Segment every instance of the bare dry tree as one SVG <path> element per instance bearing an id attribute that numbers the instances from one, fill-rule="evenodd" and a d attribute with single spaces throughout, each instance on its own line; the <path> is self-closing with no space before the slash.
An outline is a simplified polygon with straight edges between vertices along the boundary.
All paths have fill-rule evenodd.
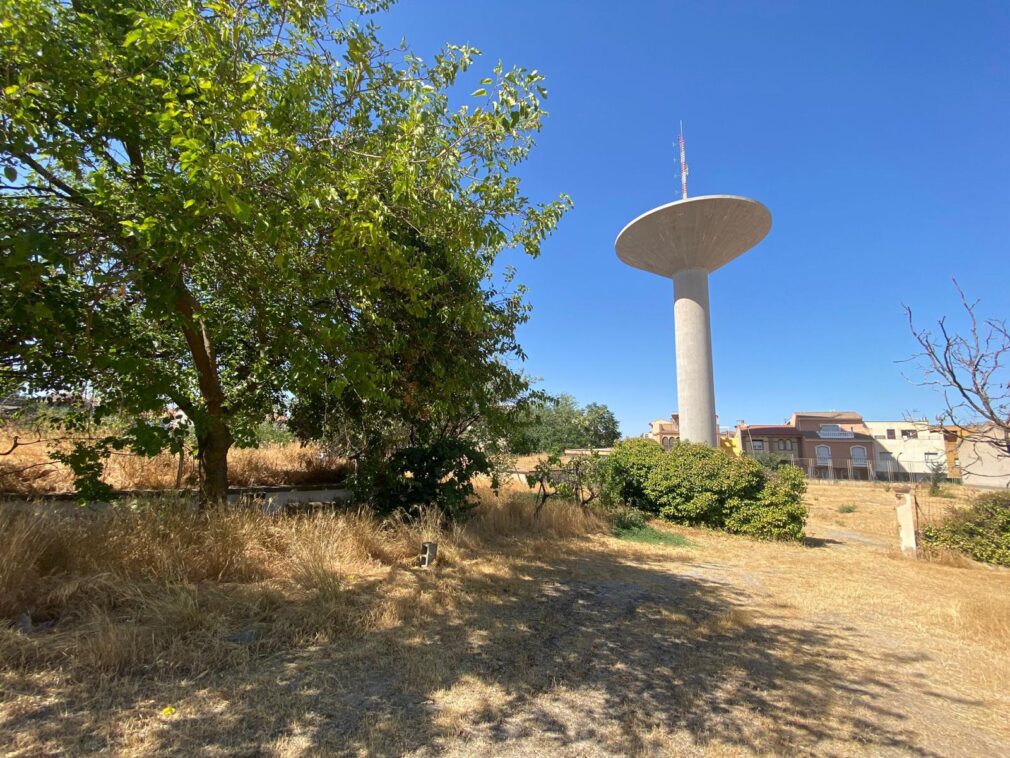
<path id="1" fill-rule="evenodd" d="M 910 360 L 917 361 L 923 370 L 925 379 L 920 385 L 936 387 L 944 396 L 944 407 L 937 420 L 942 427 L 953 430 L 963 442 L 972 442 L 971 446 L 961 444 L 961 468 L 977 475 L 984 475 L 979 471 L 972 471 L 981 461 L 980 448 L 989 450 L 998 458 L 1010 457 L 1010 369 L 1006 362 L 1010 347 L 1010 331 L 1005 320 L 979 317 L 976 311 L 979 300 L 970 301 L 955 278 L 954 285 L 958 292 L 967 318 L 967 332 L 959 333 L 948 326 L 947 316 L 938 320 L 935 331 L 915 327 L 911 307 L 904 306 L 910 329 L 922 350 Z"/>

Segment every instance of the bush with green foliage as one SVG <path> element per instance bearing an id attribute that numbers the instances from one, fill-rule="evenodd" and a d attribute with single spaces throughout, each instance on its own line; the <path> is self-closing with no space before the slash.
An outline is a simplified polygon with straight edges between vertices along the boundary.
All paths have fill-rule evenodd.
<path id="1" fill-rule="evenodd" d="M 268 445 L 286 445 L 294 442 L 295 438 L 293 433 L 287 428 L 286 424 L 270 419 L 265 419 L 255 427 L 253 441 L 255 446 Z"/>
<path id="2" fill-rule="evenodd" d="M 802 540 L 807 513 L 801 499 L 806 488 L 806 481 L 801 469 L 785 465 L 770 471 L 751 457 L 739 457 L 725 451 L 691 443 L 677 443 L 669 452 L 650 439 L 636 439 L 623 442 L 616 446 L 606 463 L 604 477 L 604 502 L 611 505 L 620 503 L 677 523 L 707 526 L 765 539 Z"/>
<path id="3" fill-rule="evenodd" d="M 607 459 L 602 475 L 603 481 L 603 499 L 605 504 L 625 504 L 658 515 L 658 509 L 653 501 L 646 495 L 645 486 L 650 473 L 664 457 L 664 450 L 656 441 L 645 438 L 626 439 L 615 446 Z"/>
<path id="4" fill-rule="evenodd" d="M 535 515 L 539 515 L 548 498 L 556 496 L 566 499 L 574 499 L 578 505 L 585 507 L 599 496 L 605 465 L 604 460 L 595 450 L 590 455 L 574 455 L 566 461 L 562 461 L 562 453 L 555 452 L 542 459 L 526 477 L 528 486 L 532 489 L 537 489 L 537 503 Z"/>
<path id="5" fill-rule="evenodd" d="M 940 546 L 966 554 L 976 560 L 997 565 L 1010 566 L 1010 493 L 1001 492 L 982 495 L 970 507 L 956 509 L 938 526 L 927 526 L 922 530 L 926 544 Z"/>
<path id="6" fill-rule="evenodd" d="M 399 511 L 409 515 L 415 513 L 419 507 L 437 505 L 449 519 L 458 519 L 474 507 L 471 497 L 474 493 L 473 479 L 477 474 L 493 475 L 493 468 L 489 459 L 483 452 L 464 440 L 456 439 L 444 439 L 428 445 L 408 447 L 398 450 L 389 457 L 369 459 L 360 464 L 353 481 L 355 492 L 360 501 L 369 503 L 376 512 L 383 515 Z"/>
<path id="7" fill-rule="evenodd" d="M 782 454 L 767 452 L 755 455 L 754 458 L 761 466 L 771 471 L 775 471 L 782 467 L 790 464 L 790 459 Z"/>
<path id="8" fill-rule="evenodd" d="M 728 531 L 764 539 L 787 540 L 803 540 L 807 511 L 801 499 L 806 489 L 806 479 L 801 469 L 788 465 L 776 469 L 768 478 L 756 502 L 736 501 L 735 506 L 726 513 L 725 527 Z"/>
<path id="9" fill-rule="evenodd" d="M 929 483 L 929 494 L 933 496 L 938 496 L 941 492 L 941 485 L 947 481 L 947 473 L 946 462 L 943 460 L 938 460 L 927 464 L 929 475 L 928 479 Z"/>
<path id="10" fill-rule="evenodd" d="M 759 500 L 766 481 L 765 471 L 753 458 L 733 455 L 702 444 L 678 443 L 671 448 L 649 474 L 645 487 L 646 494 L 658 507 L 659 514 L 665 519 L 690 524 L 722 525 L 725 521 L 728 511 Z"/>
<path id="11" fill-rule="evenodd" d="M 627 506 L 616 506 L 611 512 L 614 528 L 617 532 L 644 528 L 648 525 L 649 515 L 638 509 Z"/>

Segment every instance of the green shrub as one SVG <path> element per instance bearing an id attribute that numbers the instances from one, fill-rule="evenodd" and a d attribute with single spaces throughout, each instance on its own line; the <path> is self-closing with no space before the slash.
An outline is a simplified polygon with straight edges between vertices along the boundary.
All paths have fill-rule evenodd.
<path id="1" fill-rule="evenodd" d="M 613 510 L 612 514 L 615 531 L 624 531 L 646 527 L 649 520 L 649 516 L 641 510 L 627 506 L 621 506 Z"/>
<path id="2" fill-rule="evenodd" d="M 602 468 L 603 488 L 603 499 L 606 504 L 623 504 L 655 514 L 658 513 L 658 506 L 645 493 L 645 483 L 654 468 L 666 455 L 661 445 L 652 439 L 638 438 L 623 441 L 615 445 Z"/>
<path id="3" fill-rule="evenodd" d="M 286 425 L 270 420 L 265 420 L 255 427 L 254 433 L 255 443 L 258 445 L 284 445 L 291 444 L 295 439 L 294 434 L 288 429 Z"/>
<path id="4" fill-rule="evenodd" d="M 976 560 L 997 565 L 1010 566 L 1010 493 L 993 493 L 982 496 L 969 507 L 953 510 L 941 525 L 934 527 L 928 526 L 923 529 L 923 536 L 926 543 L 945 547 L 965 554 Z"/>
<path id="5" fill-rule="evenodd" d="M 847 514 L 855 512 L 856 508 L 854 505 L 848 504 L 843 504 L 837 508 L 837 512 Z"/>
<path id="6" fill-rule="evenodd" d="M 729 510 L 757 501 L 767 480 L 766 472 L 753 458 L 735 455 L 700 444 L 678 443 L 664 456 L 648 475 L 645 485 L 645 492 L 649 500 L 657 505 L 659 514 L 667 520 L 683 523 L 723 526 Z"/>
<path id="7" fill-rule="evenodd" d="M 623 504 L 646 515 L 657 515 L 668 521 L 692 525 L 701 525 L 764 539 L 802 540 L 807 513 L 802 498 L 807 486 L 802 470 L 787 464 L 770 471 L 753 458 L 736 456 L 726 451 L 692 443 L 677 443 L 667 452 L 656 442 L 646 439 L 625 440 L 616 447 L 604 466 L 604 504 Z M 624 528 L 615 523 L 615 528 L 636 529 L 643 527 L 630 524 Z M 634 518 L 621 512 L 620 518 Z"/>
<path id="8" fill-rule="evenodd" d="M 769 478 L 756 502 L 733 501 L 728 509 L 725 526 L 728 531 L 764 539 L 787 540 L 803 540 L 807 511 L 801 499 L 806 489 L 806 478 L 799 468 L 790 465 L 778 468 Z"/>
<path id="9" fill-rule="evenodd" d="M 354 488 L 359 499 L 370 504 L 377 514 L 384 515 L 398 511 L 408 514 L 415 514 L 421 506 L 437 505 L 449 519 L 461 519 L 474 505 L 470 498 L 475 492 L 472 480 L 477 475 L 492 475 L 493 485 L 497 485 L 492 464 L 488 457 L 472 443 L 462 439 L 446 438 L 429 444 L 402 448 L 387 458 L 371 458 L 360 463 L 353 481 Z"/>
<path id="10" fill-rule="evenodd" d="M 768 452 L 755 455 L 754 458 L 762 467 L 770 471 L 774 471 L 784 466 L 789 464 L 789 458 L 781 454 Z"/>

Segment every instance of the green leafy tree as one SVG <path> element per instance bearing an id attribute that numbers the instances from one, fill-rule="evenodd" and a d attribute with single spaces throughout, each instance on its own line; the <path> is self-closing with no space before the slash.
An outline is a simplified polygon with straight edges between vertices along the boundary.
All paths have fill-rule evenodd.
<path id="1" fill-rule="evenodd" d="M 583 410 L 583 424 L 588 441 L 588 446 L 593 448 L 610 447 L 620 439 L 619 423 L 613 413 L 605 404 L 589 403 Z"/>
<path id="2" fill-rule="evenodd" d="M 257 423 L 290 396 L 374 419 L 373 425 L 418 426 L 426 415 L 459 423 L 466 413 L 444 413 L 460 386 L 480 378 L 481 393 L 460 400 L 472 412 L 519 397 L 525 385 L 507 366 L 508 357 L 522 357 L 511 330 L 524 316 L 520 288 L 505 293 L 492 277 L 497 254 L 514 246 L 534 256 L 568 205 L 567 198 L 537 206 L 524 195 L 513 169 L 527 157 L 542 121 L 543 77 L 534 71 L 496 66 L 472 93 L 470 104 L 453 109 L 448 99 L 479 53 L 472 48 L 448 46 L 428 64 L 404 50 L 386 50 L 368 20 L 322 2 L 243 3 L 236 0 L 0 0 L 0 155 L 3 213 L 0 222 L 0 367 L 5 377 L 35 391 L 88 389 L 98 400 L 89 420 L 97 423 L 115 413 L 133 420 L 105 446 L 128 444 L 147 453 L 171 445 L 157 418 L 168 404 L 182 409 L 193 423 L 206 500 L 222 500 L 227 489 L 227 452 L 233 444 L 253 444 Z M 67 459 L 93 479 L 100 468 L 84 450 Z M 388 6 L 383 0 L 363 0 L 352 5 L 367 16 Z M 446 325 L 428 337 L 409 323 Z"/>
<path id="3" fill-rule="evenodd" d="M 605 462 L 597 452 L 593 451 L 590 455 L 575 455 L 563 462 L 561 453 L 555 452 L 540 460 L 534 468 L 525 478 L 530 489 L 536 489 L 537 503 L 534 514 L 538 518 L 548 498 L 556 496 L 565 499 L 572 499 L 579 505 L 585 508 L 601 494 L 604 481 Z"/>
<path id="4" fill-rule="evenodd" d="M 929 487 L 929 494 L 935 496 L 941 494 L 941 485 L 947 481 L 947 472 L 946 461 L 941 459 L 927 463 Z"/>
<path id="5" fill-rule="evenodd" d="M 512 442 L 512 452 L 519 454 L 557 451 L 569 448 L 596 448 L 612 446 L 620 437 L 618 423 L 612 411 L 605 405 L 592 403 L 582 408 L 571 395 L 563 394 L 553 398 L 545 398 L 531 401 L 519 419 L 519 426 Z"/>

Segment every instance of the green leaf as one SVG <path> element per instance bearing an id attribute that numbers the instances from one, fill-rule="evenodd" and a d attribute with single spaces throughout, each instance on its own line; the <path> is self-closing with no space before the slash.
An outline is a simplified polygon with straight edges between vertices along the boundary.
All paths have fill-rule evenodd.
<path id="1" fill-rule="evenodd" d="M 294 2 L 112 3 L 119 11 L 77 13 L 65 0 L 16 0 L 11 44 L 1 45 L 5 152 L 43 152 L 71 190 L 90 199 L 70 213 L 29 198 L 11 198 L 2 233 L 13 253 L 0 257 L 3 328 L 17 335 L 7 360 L 39 388 L 90 387 L 109 413 L 85 420 L 108 437 L 107 451 L 129 447 L 148 453 L 167 443 L 157 427 L 133 424 L 165 416 L 169 403 L 186 407 L 195 437 L 205 443 L 212 427 L 245 444 L 263 419 L 287 412 L 289 403 L 311 407 L 303 435 L 369 451 L 374 461 L 388 461 L 409 439 L 447 465 L 417 477 L 439 491 L 453 479 L 464 492 L 470 475 L 453 450 L 499 451 L 529 385 L 512 367 L 524 357 L 515 334 L 530 312 L 520 283 L 498 277 L 498 255 L 517 246 L 534 256 L 567 207 L 565 202 L 536 205 L 520 191 L 521 172 L 542 114 L 530 105 L 513 124 L 511 113 L 538 96 L 532 75 L 495 66 L 496 74 L 482 79 L 472 97 L 492 97 L 491 104 L 454 105 L 453 84 L 480 54 L 470 47 L 447 47 L 428 63 L 409 53 L 391 55 L 372 25 L 355 25 L 356 8 L 381 11 L 388 0 L 341 3 Z M 144 158 L 144 173 L 102 169 L 95 146 L 127 144 Z M 78 457 L 82 477 L 101 476 L 102 450 Z M 25 171 L 7 157 L 6 180 L 24 179 Z M 440 429 L 462 429 L 466 440 L 434 439 Z M 332 60 L 333 40 L 347 52 L 342 65 Z"/>

